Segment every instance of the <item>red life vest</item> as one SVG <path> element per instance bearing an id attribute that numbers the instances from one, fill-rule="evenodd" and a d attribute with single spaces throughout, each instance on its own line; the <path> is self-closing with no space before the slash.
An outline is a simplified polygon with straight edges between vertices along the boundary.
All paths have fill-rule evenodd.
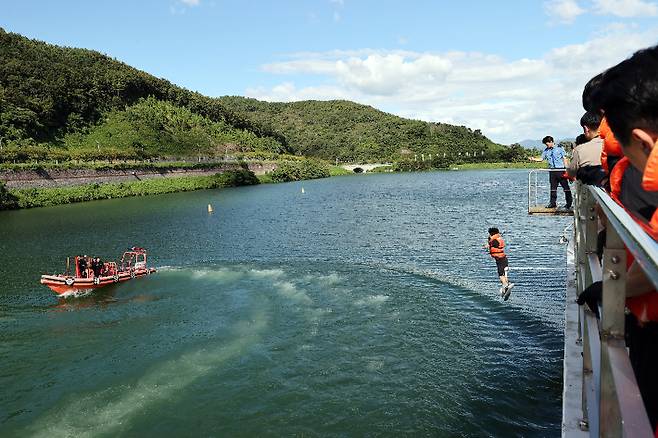
<path id="1" fill-rule="evenodd" d="M 491 256 L 495 258 L 500 258 L 505 257 L 504 249 L 505 245 L 503 238 L 498 234 L 489 237 L 488 241 L 489 251 Z M 493 241 L 498 241 L 499 245 L 498 248 L 492 246 Z"/>
<path id="2" fill-rule="evenodd" d="M 626 299 L 626 306 L 640 322 L 654 321 L 658 322 L 658 292 L 655 290 L 636 297 L 630 297 Z M 620 196 L 623 177 L 625 172 L 630 164 L 628 158 L 624 157 L 616 165 L 610 175 L 611 196 L 620 206 L 624 207 L 620 201 Z M 624 208 L 627 212 L 653 239 L 658 241 L 658 208 L 653 214 L 650 221 L 648 223 Z M 633 262 L 634 258 L 627 248 L 627 270 Z"/>

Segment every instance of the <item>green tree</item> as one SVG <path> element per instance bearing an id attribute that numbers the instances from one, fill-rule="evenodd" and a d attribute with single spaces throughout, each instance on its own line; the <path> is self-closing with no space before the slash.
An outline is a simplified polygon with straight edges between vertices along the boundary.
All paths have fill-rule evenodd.
<path id="1" fill-rule="evenodd" d="M 0 181 L 0 210 L 4 210 L 13 209 L 17 207 L 17 198 L 8 191 L 2 181 Z"/>
<path id="2" fill-rule="evenodd" d="M 273 182 L 285 182 L 330 177 L 330 171 L 328 165 L 318 160 L 305 159 L 298 161 L 286 161 L 279 163 L 277 169 L 270 173 L 270 176 Z"/>

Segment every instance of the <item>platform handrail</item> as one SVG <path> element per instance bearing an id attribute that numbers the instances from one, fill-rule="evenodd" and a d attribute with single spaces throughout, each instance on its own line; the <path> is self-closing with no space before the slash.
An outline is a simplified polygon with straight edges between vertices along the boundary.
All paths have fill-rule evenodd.
<path id="1" fill-rule="evenodd" d="M 528 173 L 528 209 L 537 204 L 538 192 L 538 176 L 539 172 L 547 173 L 554 170 L 549 168 L 539 168 L 537 169 L 531 169 Z"/>
<path id="2" fill-rule="evenodd" d="M 566 327 L 578 327 L 577 341 L 565 331 L 565 397 L 563 401 L 564 408 L 575 405 L 566 398 L 578 396 L 566 386 L 579 386 L 582 410 L 578 428 L 564 422 L 571 416 L 563 414 L 563 436 L 581 436 L 585 431 L 592 437 L 654 437 L 625 346 L 624 333 L 626 289 L 626 249 L 634 256 L 654 286 L 658 286 L 658 244 L 637 224 L 633 218 L 602 189 L 577 183 L 575 193 L 574 233 L 572 243 L 574 284 L 567 288 L 567 305 L 595 281 L 602 281 L 602 301 L 599 308 L 600 320 L 585 306 L 580 306 L 577 313 L 578 323 L 574 325 L 567 311 Z M 599 213 L 606 217 L 606 243 L 601 261 L 597 253 L 597 227 Z M 582 355 L 567 355 L 566 350 L 574 350 L 568 342 L 573 342 L 582 347 Z M 580 384 L 574 381 L 574 374 L 580 374 Z"/>
<path id="3" fill-rule="evenodd" d="M 564 216 L 573 214 L 571 209 L 565 206 L 567 208 L 560 208 L 545 206 L 547 201 L 551 204 L 550 200 L 551 188 L 548 175 L 552 172 L 563 174 L 566 170 L 562 168 L 553 169 L 549 168 L 539 168 L 537 169 L 531 169 L 528 173 L 527 192 L 528 213 L 532 215 L 555 216 L 557 215 Z M 539 175 L 544 175 L 540 179 Z"/>

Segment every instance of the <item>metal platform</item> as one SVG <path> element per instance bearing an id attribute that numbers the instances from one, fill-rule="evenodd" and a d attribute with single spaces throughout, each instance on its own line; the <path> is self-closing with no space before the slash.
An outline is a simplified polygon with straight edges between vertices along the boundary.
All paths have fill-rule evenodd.
<path id="1" fill-rule="evenodd" d="M 540 206 L 528 206 L 528 215 L 555 216 L 573 216 L 573 209 L 568 210 L 561 208 L 548 208 Z"/>
<path id="2" fill-rule="evenodd" d="M 547 208 L 544 206 L 549 204 L 549 200 L 550 188 L 548 182 L 550 169 L 532 169 L 528 175 L 528 214 L 540 216 L 573 216 L 573 209 L 568 210 L 564 208 Z M 541 179 L 538 175 L 542 175 Z"/>

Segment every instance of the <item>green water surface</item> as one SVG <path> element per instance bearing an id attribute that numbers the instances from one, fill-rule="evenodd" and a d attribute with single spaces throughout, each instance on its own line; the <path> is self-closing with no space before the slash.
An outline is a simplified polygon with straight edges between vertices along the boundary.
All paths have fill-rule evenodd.
<path id="1" fill-rule="evenodd" d="M 560 432 L 562 329 L 566 252 L 558 239 L 569 218 L 528 218 L 526 211 L 526 171 L 493 170 L 339 177 L 315 181 L 105 201 L 0 214 L 0 435 L 5 436 L 471 436 L 558 436 Z M 100 290 L 90 296 L 63 300 L 38 283 L 41 273 L 62 271 L 66 255 L 87 254 L 112 259 L 132 245 L 146 247 L 158 274 Z M 507 240 L 515 290 L 509 302 L 500 301 L 494 263 L 482 248 L 488 226 L 500 226 Z"/>

